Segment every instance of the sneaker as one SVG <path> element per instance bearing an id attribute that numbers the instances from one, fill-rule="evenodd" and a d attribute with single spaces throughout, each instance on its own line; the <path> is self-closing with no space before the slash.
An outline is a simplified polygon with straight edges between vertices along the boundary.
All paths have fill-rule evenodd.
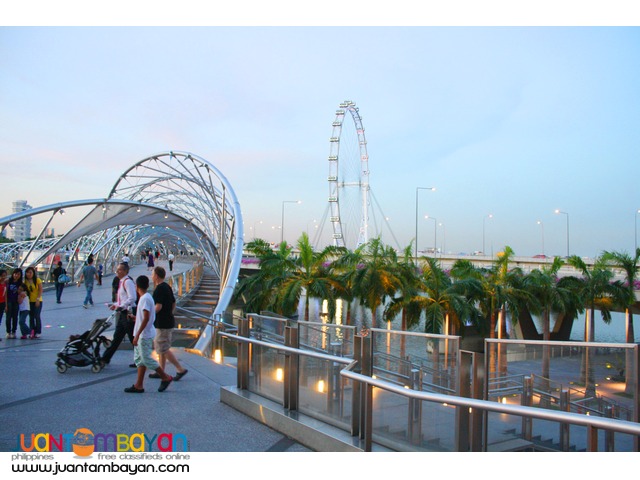
<path id="1" fill-rule="evenodd" d="M 28 338 L 28 337 L 27 335 L 23 335 L 19 338 L 23 340 Z"/>
<path id="2" fill-rule="evenodd" d="M 87 304 L 83 304 L 83 308 L 88 309 L 88 308 Z"/>

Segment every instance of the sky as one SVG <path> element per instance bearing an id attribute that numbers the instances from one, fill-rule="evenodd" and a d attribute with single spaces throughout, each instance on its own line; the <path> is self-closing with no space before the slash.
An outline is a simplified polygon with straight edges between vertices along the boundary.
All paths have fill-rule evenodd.
<path id="1" fill-rule="evenodd" d="M 497 253 L 508 244 L 518 256 L 573 254 L 594 258 L 604 250 L 632 251 L 635 245 L 640 203 L 638 168 L 640 141 L 640 30 L 622 17 L 598 24 L 597 11 L 581 25 L 561 20 L 524 22 L 490 21 L 488 25 L 397 22 L 388 26 L 372 17 L 370 24 L 337 20 L 335 26 L 321 16 L 319 22 L 261 24 L 259 18 L 235 25 L 179 26 L 160 21 L 157 26 L 125 26 L 128 22 L 75 22 L 17 21 L 0 27 L 0 162 L 4 182 L 0 216 L 11 214 L 11 201 L 25 199 L 34 207 L 70 200 L 105 197 L 126 168 L 143 159 L 168 150 L 193 152 L 217 167 L 231 184 L 241 205 L 247 241 L 256 236 L 277 242 L 282 237 L 293 243 L 305 230 L 322 245 L 332 242 L 328 215 L 330 138 L 338 104 L 349 99 L 358 106 L 366 136 L 371 198 L 370 215 L 378 220 L 368 234 L 401 249 L 414 239 L 417 225 L 420 249 L 436 246 L 448 253 Z M 57 234 L 72 225 L 74 214 L 54 220 Z"/>

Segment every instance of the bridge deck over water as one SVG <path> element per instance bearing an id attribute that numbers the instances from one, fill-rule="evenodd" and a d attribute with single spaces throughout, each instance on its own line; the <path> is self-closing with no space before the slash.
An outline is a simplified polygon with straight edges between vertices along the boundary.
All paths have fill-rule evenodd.
<path id="1" fill-rule="evenodd" d="M 44 433 L 60 434 L 73 433 L 79 428 L 87 428 L 96 433 L 146 433 L 149 437 L 158 433 L 182 433 L 188 437 L 190 452 L 234 452 L 309 451 L 305 447 L 220 402 L 220 386 L 236 385 L 236 371 L 231 359 L 225 359 L 226 364 L 218 365 L 203 357 L 174 348 L 180 362 L 190 371 L 184 378 L 171 384 L 164 393 L 157 392 L 158 380 L 145 378 L 145 394 L 137 395 L 124 393 L 123 389 L 135 383 L 136 369 L 127 366 L 134 360 L 130 344 L 124 344 L 100 373 L 92 373 L 90 367 L 73 367 L 63 374 L 58 373 L 54 362 L 71 334 L 80 334 L 89 329 L 95 319 L 108 317 L 109 312 L 104 303 L 110 301 L 112 276 L 106 276 L 102 285 L 94 288 L 93 295 L 95 306 L 89 310 L 82 307 L 85 291 L 83 287 L 67 286 L 63 292 L 61 304 L 56 304 L 54 290 L 45 291 L 42 311 L 43 331 L 41 338 L 32 340 L 4 339 L 0 342 L 0 365 L 4 366 L 0 391 L 0 451 L 15 451 L 19 434 Z M 149 274 L 145 265 L 132 267 L 131 275 Z M 189 269 L 192 265 L 182 263 L 174 265 L 174 273 Z M 168 374 L 175 374 L 174 366 L 168 365 Z M 113 325 L 106 333 L 109 338 L 113 332 Z M 2 337 L 5 331 L 3 322 Z"/>

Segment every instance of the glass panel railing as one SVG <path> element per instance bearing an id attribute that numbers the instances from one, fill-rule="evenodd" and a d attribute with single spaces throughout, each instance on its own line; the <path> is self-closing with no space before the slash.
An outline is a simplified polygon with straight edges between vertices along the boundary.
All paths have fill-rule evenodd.
<path id="1" fill-rule="evenodd" d="M 300 348 L 327 353 L 333 355 L 344 357 L 353 358 L 353 338 L 356 333 L 356 327 L 327 323 L 299 321 L 297 324 L 299 332 Z"/>
<path id="2" fill-rule="evenodd" d="M 250 322 L 250 327 L 251 337 L 259 340 L 270 341 L 275 343 L 284 344 L 284 334 L 285 328 L 290 320 L 284 318 L 264 315 L 250 314 L 248 318 Z"/>
<path id="3" fill-rule="evenodd" d="M 351 423 L 352 397 L 353 390 L 352 381 L 341 376 L 340 371 L 344 368 L 344 364 L 301 355 L 299 359 L 300 372 L 299 383 L 299 411 L 314 418 L 342 429 L 348 431 Z"/>
<path id="4" fill-rule="evenodd" d="M 457 366 L 459 346 L 459 337 L 442 335 L 422 334 L 390 330 L 372 329 L 374 375 L 397 384 L 420 390 L 446 394 L 455 394 L 457 382 Z M 415 383 L 416 374 L 420 381 L 419 385 Z"/>
<path id="5" fill-rule="evenodd" d="M 614 381 L 614 375 L 607 377 L 601 372 L 614 370 L 613 354 L 626 358 L 628 351 L 637 356 L 636 344 L 617 345 L 547 342 L 487 341 L 485 365 L 492 365 L 485 382 L 488 401 L 451 395 L 434 374 L 426 375 L 414 367 L 408 373 L 402 363 L 389 361 L 387 351 L 376 347 L 372 361 L 374 376 L 358 373 L 360 366 L 368 371 L 369 362 L 363 356 L 362 363 L 320 352 L 312 352 L 230 334 L 224 334 L 247 343 L 247 361 L 240 362 L 248 367 L 247 390 L 280 404 L 288 404 L 303 414 L 347 431 L 355 424 L 370 425 L 366 418 L 370 411 L 371 430 L 364 428 L 376 443 L 397 451 L 461 451 L 485 449 L 491 451 L 636 451 L 640 430 L 636 421 L 618 421 L 622 408 L 601 392 L 600 380 Z M 587 386 L 593 385 L 594 395 L 585 402 L 587 389 L 572 378 L 580 377 L 580 366 L 588 360 L 584 375 L 593 375 L 585 380 Z M 469 365 L 476 365 L 474 358 L 461 352 L 459 370 L 468 375 Z M 364 356 L 366 343 L 376 343 L 374 330 L 372 339 L 357 338 Z M 440 349 L 445 338 L 430 338 L 439 345 L 428 351 L 429 357 Z M 298 360 L 287 373 L 287 357 Z M 368 410 L 366 396 L 370 388 L 372 409 Z M 285 401 L 285 384 L 293 395 Z M 444 365 L 439 355 L 431 366 Z M 634 379 L 637 367 L 633 365 L 632 372 Z M 545 365 L 544 370 L 539 364 L 543 358 Z M 356 399 L 353 391 L 360 391 Z M 549 375 L 542 378 L 540 371 Z"/>
<path id="6" fill-rule="evenodd" d="M 570 342 L 533 342 L 498 340 L 487 340 L 486 356 L 488 385 L 487 399 L 504 402 L 517 402 L 530 401 L 530 405 L 590 415 L 594 415 L 632 421 L 637 421 L 636 396 L 638 373 L 636 344 L 617 344 Z M 531 383 L 531 391 L 527 397 L 525 383 L 528 378 Z"/>
<path id="7" fill-rule="evenodd" d="M 275 349 L 254 344 L 250 346 L 252 351 L 251 357 L 248 390 L 273 401 L 282 404 L 284 396 L 283 384 L 284 380 L 284 356 Z"/>

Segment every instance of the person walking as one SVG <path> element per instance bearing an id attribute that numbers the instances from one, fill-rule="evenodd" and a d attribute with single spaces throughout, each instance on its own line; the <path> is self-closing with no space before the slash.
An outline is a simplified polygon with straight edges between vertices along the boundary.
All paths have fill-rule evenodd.
<path id="1" fill-rule="evenodd" d="M 133 344 L 134 346 L 134 358 L 137 369 L 137 375 L 136 382 L 130 387 L 125 388 L 123 392 L 130 393 L 144 393 L 144 380 L 147 368 L 154 370 L 158 377 L 162 379 L 157 391 L 164 392 L 173 380 L 172 376 L 167 375 L 163 368 L 153 359 L 152 355 L 154 339 L 156 331 L 154 326 L 155 316 L 155 304 L 152 296 L 148 293 L 149 279 L 146 275 L 142 275 L 136 278 L 136 290 L 139 298 L 135 320 Z M 128 317 L 134 317 L 131 313 Z"/>
<path id="2" fill-rule="evenodd" d="M 175 257 L 173 253 L 170 252 L 168 256 L 169 270 L 171 273 L 173 269 L 173 267 Z"/>
<path id="3" fill-rule="evenodd" d="M 172 332 L 175 326 L 174 312 L 176 307 L 176 300 L 172 288 L 165 282 L 166 272 L 163 267 L 157 266 L 153 270 L 152 277 L 152 281 L 154 285 L 153 298 L 155 305 L 155 320 L 154 325 L 156 332 L 154 342 L 154 346 L 155 350 L 158 355 L 158 362 L 161 368 L 166 371 L 166 364 L 167 360 L 174 365 L 177 371 L 174 380 L 178 381 L 189 372 L 179 362 L 171 350 L 172 340 Z M 162 378 L 157 372 L 149 374 L 149 378 Z"/>
<path id="4" fill-rule="evenodd" d="M 42 280 L 37 277 L 37 272 L 33 266 L 28 266 L 25 271 L 25 277 L 24 284 L 29 297 L 30 309 L 29 317 L 30 335 L 31 339 L 40 338 L 42 326 L 41 314 L 43 303 L 43 287 Z"/>
<path id="5" fill-rule="evenodd" d="M 61 304 L 61 296 L 63 292 L 65 285 L 65 281 L 60 281 L 60 277 L 63 275 L 65 276 L 63 278 L 67 277 L 66 270 L 61 266 L 63 265 L 61 261 L 58 261 L 57 266 L 52 272 L 52 275 L 54 280 L 56 295 L 56 303 Z"/>
<path id="6" fill-rule="evenodd" d="M 152 251 L 147 251 L 147 266 L 149 271 L 152 271 L 155 265 L 154 260 L 154 256 Z"/>
<path id="7" fill-rule="evenodd" d="M 97 272 L 98 274 L 98 285 L 101 286 L 102 286 L 103 271 L 103 265 L 101 262 L 98 266 Z"/>
<path id="8" fill-rule="evenodd" d="M 8 275 L 6 269 L 0 269 L 0 324 L 1 326 L 2 319 L 5 313 L 6 309 L 6 303 L 7 283 L 7 279 Z"/>
<path id="9" fill-rule="evenodd" d="M 117 320 L 113 338 L 111 344 L 105 351 L 100 361 L 105 365 L 109 364 L 112 357 L 119 347 L 125 336 L 127 336 L 133 345 L 134 322 L 129 318 L 128 314 L 133 313 L 136 307 L 137 299 L 137 294 L 136 287 L 132 279 L 129 275 L 129 264 L 124 262 L 119 264 L 116 270 L 116 276 L 119 280 L 115 303 L 110 304 L 109 308 L 117 312 Z M 136 367 L 135 363 L 130 365 L 132 368 Z"/>
<path id="10" fill-rule="evenodd" d="M 18 326 L 19 307 L 18 292 L 20 286 L 23 282 L 23 273 L 21 268 L 15 268 L 12 273 L 12 274 L 7 283 L 7 293 L 6 312 L 7 316 L 6 325 L 6 338 L 11 339 L 15 339 Z"/>
<path id="11" fill-rule="evenodd" d="M 76 283 L 79 288 L 83 281 L 86 289 L 86 295 L 83 304 L 84 309 L 94 305 L 92 296 L 92 292 L 94 287 L 94 281 L 98 279 L 97 270 L 93 264 L 94 260 L 91 256 L 86 263 L 88 264 L 83 267 L 79 281 Z"/>

